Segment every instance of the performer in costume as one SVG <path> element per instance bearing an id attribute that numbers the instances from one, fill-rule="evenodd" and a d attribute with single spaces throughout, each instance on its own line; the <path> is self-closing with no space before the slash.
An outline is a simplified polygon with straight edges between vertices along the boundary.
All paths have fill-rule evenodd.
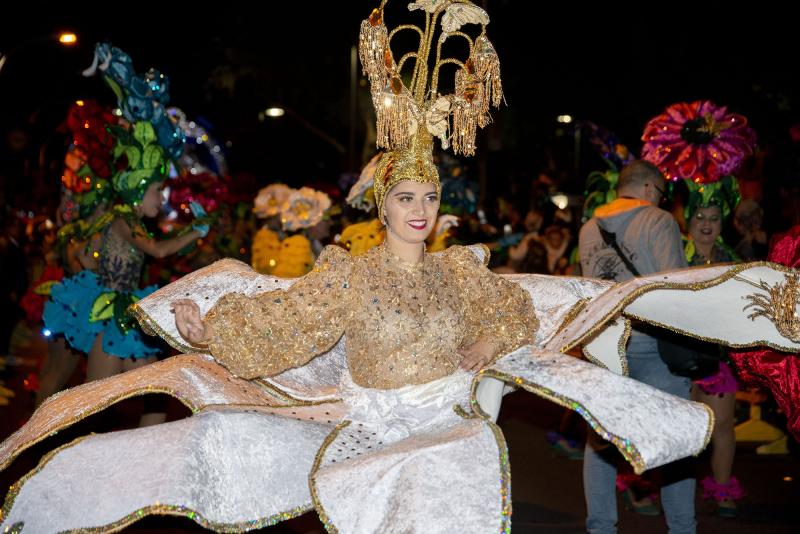
<path id="1" fill-rule="evenodd" d="M 721 236 L 722 225 L 733 213 L 741 198 L 735 176 L 730 174 L 714 182 L 700 183 L 690 180 L 684 180 L 689 193 L 687 204 L 684 211 L 684 215 L 687 225 L 688 235 L 684 237 L 684 249 L 687 261 L 690 266 L 697 266 L 741 261 L 739 257 L 731 247 L 725 243 Z"/>
<path id="2" fill-rule="evenodd" d="M 693 381 L 692 398 L 711 407 L 715 415 L 715 426 L 712 436 L 711 474 L 700 480 L 704 498 L 716 500 L 718 516 L 727 517 L 736 517 L 736 501 L 744 497 L 744 492 L 737 478 L 731 475 L 736 447 L 736 442 L 734 430 L 737 382 L 730 366 L 722 359 L 719 363 L 719 370 L 711 375 Z M 733 208 L 723 196 L 717 182 L 702 187 L 718 189 L 719 193 L 712 195 L 707 201 L 694 203 L 691 199 L 687 207 L 688 237 L 686 242 L 687 260 L 690 266 L 739 261 L 731 249 L 722 240 L 720 234 L 725 217 Z M 724 355 L 723 349 L 713 345 L 704 345 L 703 348 Z M 735 180 L 731 175 L 726 179 Z"/>
<path id="3" fill-rule="evenodd" d="M 752 153 L 756 143 L 756 135 L 747 125 L 747 119 L 709 101 L 674 104 L 646 125 L 643 139 L 646 143 L 643 158 L 659 165 L 663 173 L 675 180 L 683 179 L 689 193 L 684 215 L 688 230 L 684 246 L 688 265 L 695 266 L 735 262 L 740 260 L 721 237 L 722 224 L 732 214 L 741 198 L 735 175 L 746 157 Z M 705 498 L 716 500 L 718 516 L 736 517 L 736 501 L 745 495 L 738 480 L 732 473 L 736 444 L 734 429 L 735 396 L 738 386 L 731 368 L 723 359 L 719 365 L 719 370 L 709 376 L 693 380 L 692 398 L 711 407 L 715 415 L 716 423 L 712 437 L 711 474 L 700 481 Z M 697 348 L 725 354 L 719 346 L 705 345 Z M 675 159 L 670 155 L 681 153 L 681 158 Z"/>
<path id="4" fill-rule="evenodd" d="M 125 119 L 130 122 L 130 128 L 119 126 L 109 127 L 115 139 L 113 174 L 109 179 L 116 200 L 121 201 L 86 230 L 89 235 L 101 233 L 101 241 L 97 256 L 97 274 L 82 271 L 76 289 L 94 296 L 89 307 L 71 310 L 74 318 L 81 322 L 86 344 L 80 348 L 88 351 L 87 381 L 98 380 L 156 360 L 160 347 L 143 336 L 126 310 L 129 305 L 154 291 L 156 286 L 139 289 L 145 254 L 160 258 L 176 253 L 208 234 L 208 224 L 202 220 L 206 213 L 199 203 L 192 203 L 191 208 L 197 220 L 182 233 L 174 238 L 158 241 L 150 236 L 142 222 L 143 217 L 156 217 L 162 204 L 161 188 L 172 160 L 181 155 L 184 138 L 182 131 L 166 112 L 169 82 L 167 77 L 152 69 L 143 75 L 137 75 L 127 54 L 106 44 L 97 44 L 95 52 L 95 65 L 83 74 L 93 75 L 96 67 L 103 73 L 105 82 L 114 90 Z"/>
<path id="5" fill-rule="evenodd" d="M 24 449 L 77 420 L 122 398 L 155 390 L 172 394 L 192 409 L 193 415 L 181 421 L 78 439 L 50 455 L 9 491 L 0 526 L 18 530 L 119 529 L 149 514 L 183 515 L 212 530 L 245 530 L 267 526 L 315 508 L 330 531 L 346 532 L 501 532 L 510 529 L 511 500 L 508 456 L 501 430 L 492 422 L 506 381 L 578 411 L 640 471 L 701 451 L 714 424 L 708 407 L 677 398 L 621 376 L 625 366 L 618 350 L 626 338 L 626 314 L 682 329 L 685 324 L 660 314 L 707 290 L 721 310 L 744 284 L 732 278 L 736 274 L 772 280 L 783 275 L 761 266 L 730 272 L 724 267 L 659 275 L 615 285 L 609 282 L 532 275 L 508 280 L 485 269 L 486 250 L 452 247 L 443 253 L 425 254 L 422 243 L 431 230 L 439 200 L 439 184 L 431 154 L 431 132 L 421 120 L 410 137 L 389 146 L 376 175 L 376 200 L 387 228 L 387 242 L 355 258 L 340 248 L 326 248 L 312 273 L 295 281 L 260 276 L 241 263 L 225 259 L 166 287 L 136 303 L 132 309 L 144 327 L 158 333 L 182 351 L 211 353 L 178 356 L 122 375 L 69 390 L 45 402 L 26 425 L 0 445 L 0 468 L 5 466 Z M 451 1 L 413 5 L 426 11 L 418 76 L 427 78 L 427 48 L 440 19 L 449 36 L 460 35 L 458 20 L 476 20 L 484 29 L 471 46 L 470 60 L 483 53 L 481 67 L 463 67 L 477 84 L 448 96 L 456 106 L 475 104 L 453 124 L 452 146 L 473 147 L 475 126 L 485 122 L 478 93 L 500 68 L 485 35 L 486 13 L 469 2 Z M 753 323 L 732 313 L 731 324 L 700 325 L 690 310 L 687 333 L 753 344 L 762 338 L 792 348 L 765 317 Z M 382 4 L 362 25 L 362 56 L 376 51 L 381 60 L 367 67 L 394 71 Z M 428 81 L 421 81 L 413 93 L 400 83 L 396 95 L 405 94 L 417 109 L 430 109 Z M 558 352 L 581 346 L 601 367 Z M 403 136 L 413 124 L 407 115 L 405 127 L 392 130 Z"/>

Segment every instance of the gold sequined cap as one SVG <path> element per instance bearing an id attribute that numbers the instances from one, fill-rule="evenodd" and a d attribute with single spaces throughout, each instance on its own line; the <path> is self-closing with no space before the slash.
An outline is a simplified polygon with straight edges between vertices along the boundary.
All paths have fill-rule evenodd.
<path id="1" fill-rule="evenodd" d="M 455 154 L 474 155 L 476 130 L 490 123 L 489 106 L 499 107 L 503 97 L 498 56 L 486 35 L 486 26 L 489 22 L 488 13 L 468 0 L 422 0 L 408 4 L 409 11 L 422 11 L 425 16 L 424 28 L 409 24 L 400 25 L 390 32 L 384 22 L 384 8 L 389 0 L 383 0 L 367 19 L 362 22 L 359 41 L 359 54 L 364 71 L 369 79 L 377 123 L 377 146 L 388 149 L 380 160 L 375 176 L 375 194 L 379 217 L 385 195 L 396 183 L 405 180 L 434 183 L 439 190 L 438 174 L 432 158 L 433 137 L 440 138 L 443 150 L 452 147 Z M 417 32 L 419 39 L 418 51 L 405 53 L 397 63 L 391 49 L 391 39 L 401 31 Z M 451 37 L 463 39 L 470 46 L 466 61 L 441 56 L 443 44 Z M 438 92 L 441 68 L 448 64 L 456 65 L 453 93 L 444 95 Z M 402 79 L 402 70 L 409 59 L 413 59 L 413 69 L 408 86 Z M 478 24 L 482 30 L 475 39 L 460 29 L 467 24 Z M 434 47 L 436 53 L 432 71 L 429 63 Z"/>
<path id="2" fill-rule="evenodd" d="M 441 192 L 438 170 L 434 163 L 432 150 L 433 146 L 432 136 L 421 129 L 415 135 L 409 147 L 386 152 L 379 159 L 374 177 L 373 187 L 379 219 L 381 218 L 382 210 L 386 194 L 398 183 L 405 180 L 423 183 L 431 183 L 435 185 L 437 194 Z"/>

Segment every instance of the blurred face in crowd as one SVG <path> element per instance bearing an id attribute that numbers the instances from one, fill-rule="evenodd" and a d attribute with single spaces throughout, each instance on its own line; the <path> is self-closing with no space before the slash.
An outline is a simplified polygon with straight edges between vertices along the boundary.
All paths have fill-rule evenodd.
<path id="1" fill-rule="evenodd" d="M 551 227 L 546 230 L 544 237 L 548 244 L 552 248 L 559 248 L 563 244 L 566 237 L 566 232 L 560 228 Z"/>
<path id="2" fill-rule="evenodd" d="M 140 215 L 144 217 L 153 218 L 158 215 L 162 202 L 162 191 L 163 182 L 154 182 L 149 185 L 146 191 L 141 202 L 137 208 Z"/>
<path id="3" fill-rule="evenodd" d="M 437 217 L 440 202 L 434 183 L 419 183 L 411 181 L 402 181 L 393 187 L 386 195 L 384 203 L 384 222 L 388 229 L 387 237 L 391 236 L 407 243 L 423 243 L 433 230 Z"/>
<path id="4" fill-rule="evenodd" d="M 540 230 L 543 220 L 542 214 L 535 210 L 529 210 L 526 215 L 524 223 L 527 232 L 537 232 Z"/>
<path id="5" fill-rule="evenodd" d="M 722 227 L 722 219 L 720 207 L 715 206 L 698 208 L 692 216 L 689 222 L 689 234 L 696 243 L 708 246 L 712 245 L 720 234 Z"/>

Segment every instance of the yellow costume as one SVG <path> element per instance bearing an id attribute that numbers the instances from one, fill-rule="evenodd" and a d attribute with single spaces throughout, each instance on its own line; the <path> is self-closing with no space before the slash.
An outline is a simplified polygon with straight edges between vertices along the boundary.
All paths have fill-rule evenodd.
<path id="1" fill-rule="evenodd" d="M 352 256 L 358 256 L 365 253 L 372 248 L 381 244 L 385 238 L 385 231 L 382 225 L 378 219 L 373 219 L 368 221 L 352 224 L 344 228 L 339 239 L 339 243 L 347 249 Z"/>
<path id="2" fill-rule="evenodd" d="M 288 237 L 281 242 L 275 265 L 270 274 L 285 278 L 293 278 L 302 276 L 307 273 L 313 268 L 314 262 L 314 256 L 310 241 L 303 234 L 297 234 Z"/>
<path id="3" fill-rule="evenodd" d="M 281 244 L 280 235 L 264 226 L 254 235 L 252 249 L 251 266 L 258 272 L 262 274 L 271 274 L 277 263 L 277 259 L 281 249 Z"/>

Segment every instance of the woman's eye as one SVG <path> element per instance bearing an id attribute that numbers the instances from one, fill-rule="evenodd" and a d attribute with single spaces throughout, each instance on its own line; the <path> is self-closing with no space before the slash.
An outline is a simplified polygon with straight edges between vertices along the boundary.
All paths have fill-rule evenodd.
<path id="1" fill-rule="evenodd" d="M 399 200 L 402 202 L 407 202 L 411 201 L 411 197 L 405 196 L 404 197 L 400 197 Z"/>
<path id="2" fill-rule="evenodd" d="M 436 202 L 438 199 L 438 197 L 434 195 L 432 195 L 426 198 L 430 202 Z"/>

